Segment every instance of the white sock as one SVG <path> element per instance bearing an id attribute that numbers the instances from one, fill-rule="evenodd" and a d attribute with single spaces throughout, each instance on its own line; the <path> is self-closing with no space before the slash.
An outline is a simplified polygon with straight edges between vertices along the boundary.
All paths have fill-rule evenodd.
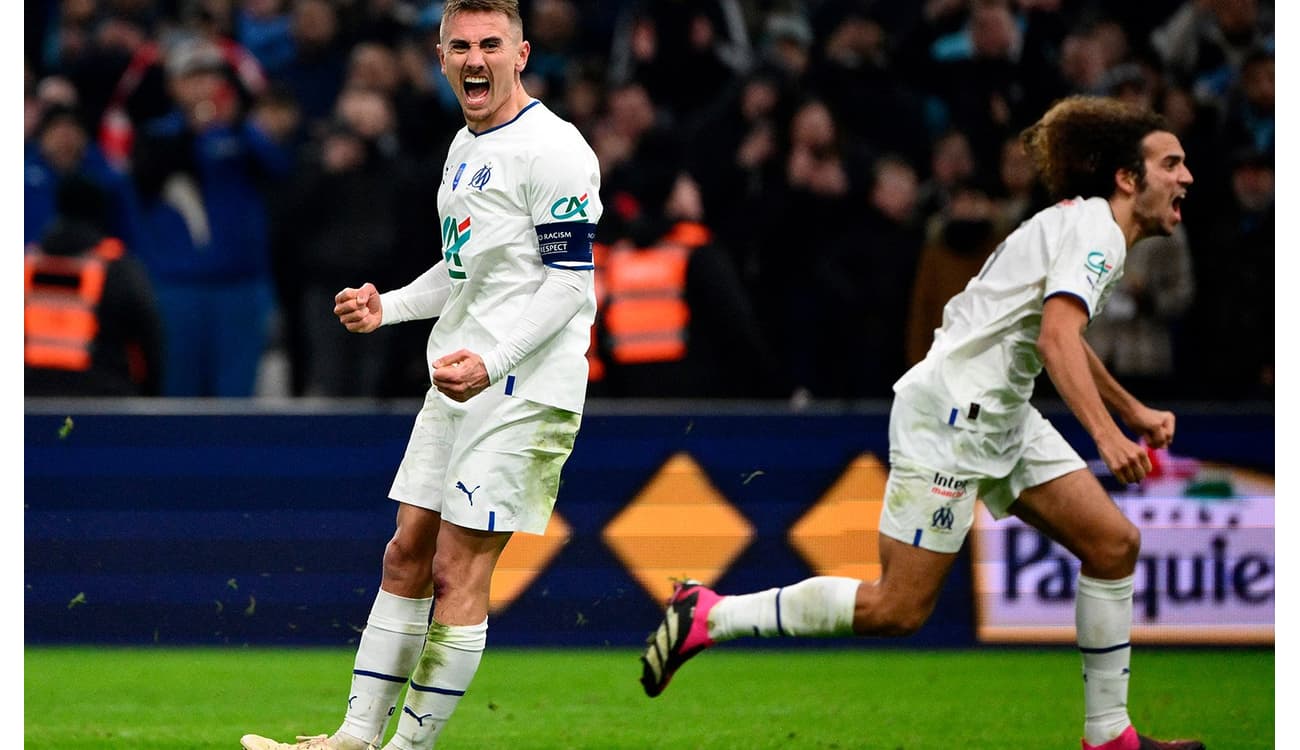
<path id="1" fill-rule="evenodd" d="M 429 627 L 423 651 L 412 675 L 396 732 L 385 750 L 427 750 L 431 748 L 473 679 L 485 647 L 488 624 L 486 618 L 481 624 L 469 626 L 448 626 L 433 622 Z"/>
<path id="2" fill-rule="evenodd" d="M 397 698 L 419 656 L 428 627 L 432 598 L 413 599 L 394 595 L 380 589 L 373 605 L 356 654 L 347 711 L 339 733 L 376 745 L 381 743 L 389 720 L 395 710 Z"/>
<path id="3" fill-rule="evenodd" d="M 1131 631 L 1134 581 L 1133 576 L 1111 581 L 1090 578 L 1081 574 L 1078 579 L 1076 602 L 1076 622 L 1077 640 L 1082 656 L 1085 685 L 1085 714 L 1084 739 L 1091 745 L 1101 745 L 1120 735 L 1131 723 L 1126 708 L 1129 677 Z"/>
<path id="4" fill-rule="evenodd" d="M 723 597 L 709 613 L 709 637 L 718 642 L 746 636 L 838 636 L 851 635 L 857 590 L 862 581 L 844 577 L 820 576 L 806 579 L 793 585 L 749 594 Z"/>

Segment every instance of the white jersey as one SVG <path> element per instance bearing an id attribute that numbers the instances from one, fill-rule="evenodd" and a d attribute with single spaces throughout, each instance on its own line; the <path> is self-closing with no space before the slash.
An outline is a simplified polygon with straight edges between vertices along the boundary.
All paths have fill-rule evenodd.
<path id="1" fill-rule="evenodd" d="M 945 305 L 942 323 L 925 358 L 902 376 L 894 385 L 894 392 L 911 396 L 949 423 L 982 431 L 1003 431 L 1020 424 L 1043 364 L 1036 347 L 1045 299 L 1064 293 L 1082 300 L 1091 318 L 1100 312 L 1116 281 L 1121 278 L 1127 245 L 1105 198 L 1065 200 L 1036 214 L 1011 233 L 986 262 L 978 275 Z"/>
<path id="2" fill-rule="evenodd" d="M 508 123 L 477 133 L 461 128 L 450 145 L 436 204 L 441 221 L 442 257 L 451 290 L 440 311 L 425 311 L 439 318 L 429 337 L 427 352 L 429 361 L 462 348 L 484 355 L 510 334 L 546 275 L 546 266 L 583 271 L 592 270 L 591 246 L 602 210 L 599 198 L 600 176 L 597 158 L 576 128 L 550 111 L 540 101 L 533 101 Z M 498 378 L 508 394 L 578 413 L 582 412 L 589 370 L 586 358 L 596 306 L 594 280 L 589 272 L 586 276 L 586 301 L 556 334 Z M 398 293 L 409 297 L 415 289 L 409 287 Z"/>

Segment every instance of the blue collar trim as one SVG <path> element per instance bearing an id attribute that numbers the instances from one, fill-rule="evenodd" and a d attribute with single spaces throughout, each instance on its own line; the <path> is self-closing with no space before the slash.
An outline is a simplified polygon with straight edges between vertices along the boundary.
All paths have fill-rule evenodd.
<path id="1" fill-rule="evenodd" d="M 477 132 L 471 129 L 467 126 L 467 131 L 473 136 L 478 137 L 490 133 L 508 126 L 515 122 L 525 113 L 535 106 L 541 103 L 539 100 L 533 100 L 519 111 L 511 120 L 496 126 L 491 127 L 481 132 Z"/>

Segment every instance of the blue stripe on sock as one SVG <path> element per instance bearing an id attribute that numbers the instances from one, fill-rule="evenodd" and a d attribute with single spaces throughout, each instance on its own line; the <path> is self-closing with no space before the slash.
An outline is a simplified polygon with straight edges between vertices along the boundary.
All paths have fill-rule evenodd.
<path id="1" fill-rule="evenodd" d="M 922 534 L 922 529 L 918 528 L 915 533 L 913 543 L 913 547 L 918 547 L 921 540 Z"/>
<path id="2" fill-rule="evenodd" d="M 1092 648 L 1079 647 L 1079 650 L 1083 653 L 1095 654 L 1110 653 L 1125 648 L 1130 647 L 1131 643 L 1129 642 L 1124 642 L 1124 643 L 1108 647 Z"/>
<path id="3" fill-rule="evenodd" d="M 452 696 L 464 696 L 465 690 L 456 690 L 431 686 L 425 686 L 411 681 L 409 687 L 420 692 L 433 693 Z"/>
<path id="4" fill-rule="evenodd" d="M 353 674 L 357 676 L 361 676 L 368 677 L 391 682 L 402 683 L 406 682 L 406 678 L 366 670 L 354 669 Z"/>
<path id="5" fill-rule="evenodd" d="M 780 606 L 780 600 L 783 587 L 778 589 L 775 600 L 776 616 L 776 626 L 778 635 L 783 636 L 787 635 L 783 629 Z"/>

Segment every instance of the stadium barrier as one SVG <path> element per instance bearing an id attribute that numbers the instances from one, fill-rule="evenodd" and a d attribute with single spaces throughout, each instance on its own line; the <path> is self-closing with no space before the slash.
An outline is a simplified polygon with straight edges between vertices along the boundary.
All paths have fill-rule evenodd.
<path id="1" fill-rule="evenodd" d="M 356 643 L 378 584 L 380 555 L 392 531 L 394 506 L 386 497 L 418 404 L 27 400 L 25 411 L 24 491 L 25 635 L 26 643 L 323 645 Z M 676 402 L 594 402 L 562 480 L 556 512 L 545 536 L 515 535 L 494 577 L 491 635 L 495 645 L 637 646 L 657 620 L 673 576 L 691 575 L 728 592 L 758 590 L 819 574 L 872 578 L 877 573 L 876 526 L 887 469 L 887 404 L 803 409 Z M 1244 409 L 1180 408 L 1177 455 L 1156 454 L 1161 474 L 1134 492 L 1116 492 L 1119 503 L 1144 530 L 1144 554 L 1139 566 L 1136 641 L 1191 643 L 1273 643 L 1273 421 L 1271 404 Z M 1051 643 L 1070 639 L 1073 571 L 1070 557 L 1026 526 L 981 515 L 928 624 L 909 639 L 869 641 L 878 646 L 969 646 L 978 642 Z M 1071 418 L 1043 408 L 1085 458 L 1096 453 Z"/>

